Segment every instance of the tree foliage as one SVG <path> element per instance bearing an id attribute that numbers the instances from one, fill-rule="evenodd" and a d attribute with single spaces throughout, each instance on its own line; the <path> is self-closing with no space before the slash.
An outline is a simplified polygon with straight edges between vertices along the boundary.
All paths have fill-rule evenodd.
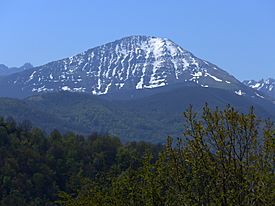
<path id="1" fill-rule="evenodd" d="M 191 107 L 184 113 L 185 121 L 183 137 L 175 140 L 169 136 L 165 146 L 151 144 L 143 142 L 134 142 L 122 144 L 118 138 L 95 134 L 86 137 L 72 133 L 62 134 L 56 129 L 49 136 L 39 129 L 31 127 L 29 122 L 16 123 L 12 118 L 4 119 L 0 117 L 0 205 L 62 205 L 66 206 L 89 205 L 108 206 L 113 205 L 120 206 L 135 206 L 144 205 L 149 206 L 208 205 L 274 205 L 275 193 L 275 128 L 271 121 L 259 121 L 255 115 L 253 108 L 246 114 L 240 113 L 233 108 L 229 106 L 223 110 L 217 109 L 211 109 L 206 105 L 203 109 L 203 113 L 199 115 Z"/>
<path id="2" fill-rule="evenodd" d="M 268 121 L 262 122 L 257 119 L 252 108 L 248 114 L 241 114 L 233 108 L 229 106 L 222 111 L 217 108 L 213 111 L 206 105 L 201 116 L 194 112 L 191 107 L 184 114 L 186 120 L 185 129 L 183 137 L 175 141 L 171 138 L 168 138 L 165 148 L 160 154 L 155 162 L 149 152 L 144 157 L 142 166 L 137 169 L 129 168 L 118 176 L 112 178 L 111 184 L 108 188 L 93 184 L 80 190 L 76 197 L 70 196 L 66 196 L 61 203 L 65 205 L 146 205 L 150 206 L 161 205 L 173 206 L 184 205 L 274 205 L 275 191 L 274 161 L 275 139 L 275 131 L 272 123 Z"/>
<path id="3" fill-rule="evenodd" d="M 16 123 L 11 117 L 6 120 L 0 117 L 0 205 L 24 206 L 35 205 L 56 205 L 55 201 L 58 200 L 58 194 L 62 192 L 73 195 L 75 194 L 88 183 L 101 185 L 100 187 L 108 187 L 111 183 L 111 177 L 116 176 L 131 166 L 133 168 L 139 168 L 142 164 L 142 157 L 145 153 L 148 150 L 154 153 L 155 158 L 161 149 L 161 145 L 154 145 L 142 142 L 134 142 L 126 144 L 122 144 L 118 138 L 101 135 L 95 133 L 87 137 L 80 136 L 73 133 L 69 133 L 62 135 L 59 131 L 55 130 L 49 135 L 36 128 L 32 128 L 29 122 Z"/>

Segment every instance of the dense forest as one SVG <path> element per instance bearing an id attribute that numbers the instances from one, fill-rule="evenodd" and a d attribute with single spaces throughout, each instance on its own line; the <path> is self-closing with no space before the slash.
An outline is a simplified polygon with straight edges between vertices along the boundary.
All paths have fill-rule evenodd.
<path id="1" fill-rule="evenodd" d="M 87 137 L 72 133 L 62 134 L 55 129 L 48 135 L 38 128 L 33 128 L 28 121 L 17 123 L 11 118 L 6 119 L 0 118 L 0 205 L 24 206 L 39 205 L 63 205 L 67 206 L 88 205 L 137 205 L 176 205 L 274 205 L 275 193 L 275 129 L 273 123 L 269 121 L 260 121 L 254 113 L 253 108 L 246 114 L 240 113 L 230 106 L 222 110 L 217 109 L 211 110 L 206 104 L 199 116 L 191 107 L 184 113 L 185 120 L 182 138 L 174 139 L 168 136 L 166 145 L 160 145 L 141 142 L 131 142 L 122 144 L 118 138 L 100 134 L 93 134 Z"/>

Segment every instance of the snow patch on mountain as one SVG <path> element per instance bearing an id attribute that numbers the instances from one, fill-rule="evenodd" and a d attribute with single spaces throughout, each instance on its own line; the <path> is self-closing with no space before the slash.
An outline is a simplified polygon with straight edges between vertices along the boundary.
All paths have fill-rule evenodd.
<path id="1" fill-rule="evenodd" d="M 237 90 L 236 92 L 235 90 L 235 94 L 239 95 L 240 96 L 247 94 L 245 93 L 241 90 Z"/>

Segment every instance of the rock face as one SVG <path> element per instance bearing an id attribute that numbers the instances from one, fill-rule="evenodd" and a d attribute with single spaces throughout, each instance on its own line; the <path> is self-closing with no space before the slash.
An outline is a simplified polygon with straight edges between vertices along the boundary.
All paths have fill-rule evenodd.
<path id="1" fill-rule="evenodd" d="M 246 80 L 242 82 L 249 87 L 261 92 L 275 99 L 275 79 L 270 78 L 266 79 L 267 80 L 262 79 L 258 81 L 252 80 Z"/>

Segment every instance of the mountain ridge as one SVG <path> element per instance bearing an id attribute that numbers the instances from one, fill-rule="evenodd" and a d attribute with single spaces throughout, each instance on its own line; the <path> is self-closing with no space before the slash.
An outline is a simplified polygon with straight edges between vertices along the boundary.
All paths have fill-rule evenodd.
<path id="1" fill-rule="evenodd" d="M 0 64 L 0 76 L 3 76 L 12 74 L 23 71 L 29 69 L 33 68 L 33 65 L 32 64 L 27 62 L 28 63 L 24 63 L 22 66 L 18 67 L 9 67 L 3 64 Z"/>
<path id="2" fill-rule="evenodd" d="M 244 80 L 243 83 L 244 84 L 249 87 L 261 92 L 271 97 L 275 100 L 275 79 L 273 78 L 266 78 L 268 79 L 252 80 Z"/>

